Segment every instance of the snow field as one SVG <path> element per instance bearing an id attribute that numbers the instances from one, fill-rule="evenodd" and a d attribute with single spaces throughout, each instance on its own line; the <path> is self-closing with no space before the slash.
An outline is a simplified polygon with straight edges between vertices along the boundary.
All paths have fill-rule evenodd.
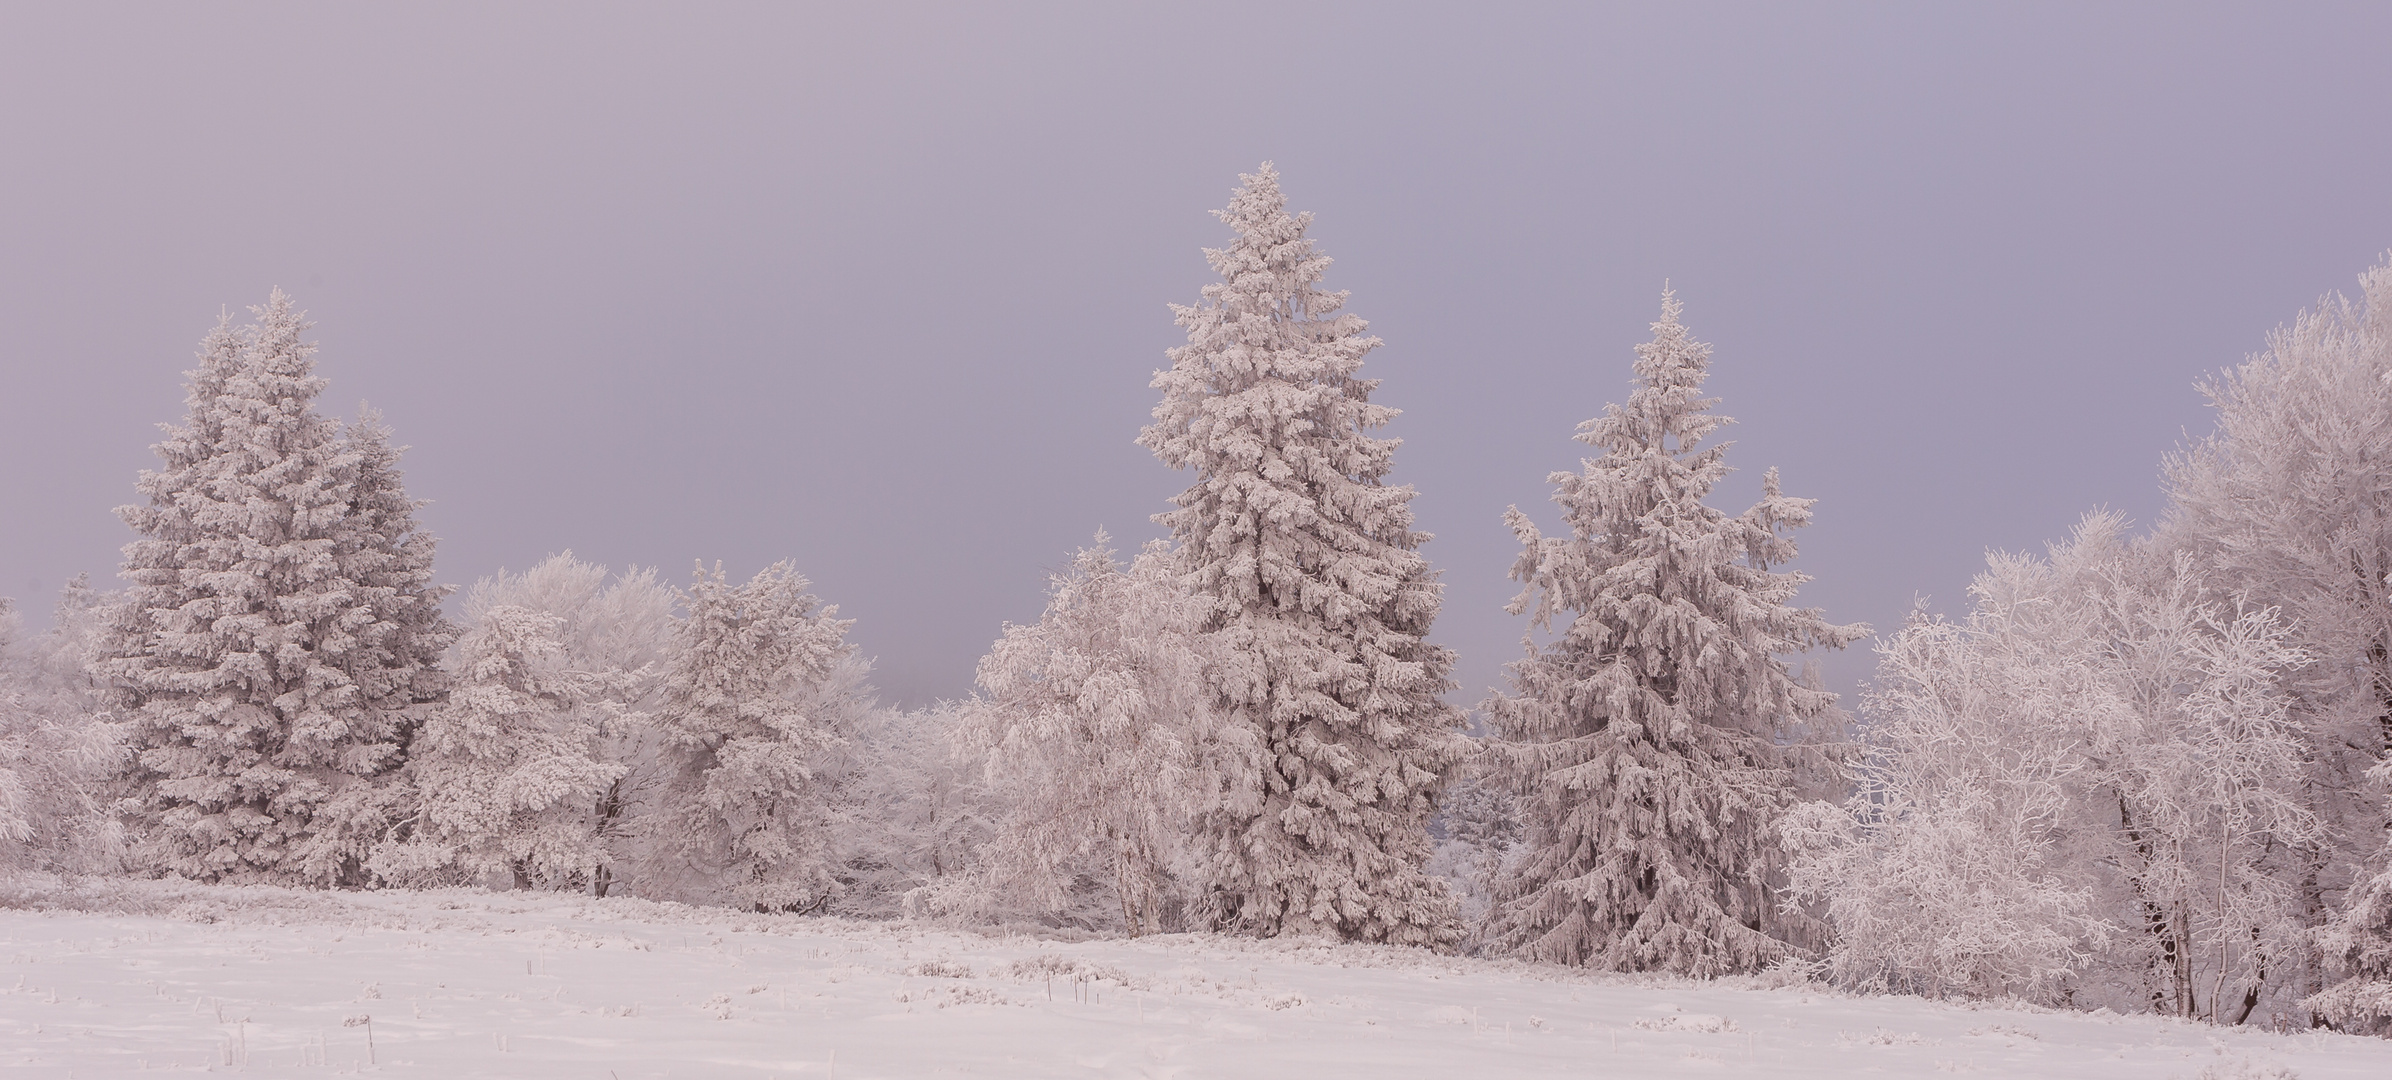
<path id="1" fill-rule="evenodd" d="M 1812 987 L 1604 976 L 1384 947 L 1176 935 L 1126 941 L 985 935 L 904 924 L 751 915 L 638 901 L 468 892 L 334 894 L 135 883 L 115 895 L 0 909 L 0 1074 L 89 1078 L 164 1071 L 303 1076 L 358 1072 L 431 1077 L 1291 1077 L 1976 1075 L 2114 1080 L 2392 1077 L 2392 1042 L 2331 1034 L 2282 1035 L 2160 1019 L 1846 996 Z"/>

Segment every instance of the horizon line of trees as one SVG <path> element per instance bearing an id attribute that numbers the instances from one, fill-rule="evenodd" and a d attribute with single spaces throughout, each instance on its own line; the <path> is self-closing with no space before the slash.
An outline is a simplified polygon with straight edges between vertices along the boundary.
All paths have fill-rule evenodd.
<path id="1" fill-rule="evenodd" d="M 783 912 L 1041 922 L 1105 931 L 1317 935 L 1701 977 L 1772 971 L 1858 988 L 2392 1032 L 2392 261 L 2270 338 L 2267 351 L 2205 384 L 2219 429 L 2166 461 L 2167 515 L 2147 536 L 2100 512 L 2043 555 L 1992 554 L 1960 617 L 1919 613 L 1885 638 L 1856 719 L 1791 658 L 1870 635 L 1797 604 L 1796 531 L 1813 513 L 1767 472 L 1760 501 L 1733 515 L 1705 503 L 1728 468 L 1703 345 L 1666 289 L 1627 398 L 1578 428 L 1593 457 L 1550 476 L 1561 532 L 1511 509 L 1524 646 L 1474 737 L 1452 694 L 1453 653 L 1426 638 L 1443 601 L 1404 487 L 1385 483 L 1397 444 L 1361 362 L 1379 342 L 1321 281 L 1326 265 L 1265 162 L 1218 213 L 1235 237 L 1205 257 L 1220 277 L 1174 316 L 1188 336 L 1151 383 L 1162 395 L 1138 443 L 1193 480 L 1126 564 L 1101 532 L 1054 579 L 1040 620 L 1002 628 L 967 700 L 911 711 L 880 707 L 839 613 L 786 561 L 739 583 L 701 565 L 685 587 L 561 555 L 475 583 L 452 620 L 386 424 L 368 409 L 346 424 L 322 417 L 306 321 L 283 292 L 202 340 L 184 417 L 138 480 L 120 593 L 70 584 L 47 632 L 27 636 L 0 600 L 0 873 L 124 873 L 327 888 L 478 886 L 625 895 Z"/>

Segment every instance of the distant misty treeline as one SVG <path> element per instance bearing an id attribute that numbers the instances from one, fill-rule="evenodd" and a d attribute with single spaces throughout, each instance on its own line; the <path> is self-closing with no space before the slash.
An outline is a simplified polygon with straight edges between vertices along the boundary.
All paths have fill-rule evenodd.
<path id="1" fill-rule="evenodd" d="M 351 888 L 470 885 L 638 896 L 782 912 L 1036 923 L 1104 932 L 1212 931 L 1397 943 L 1626 971 L 1819 977 L 1852 987 L 2392 1031 L 2392 263 L 2274 336 L 2267 351 L 2207 384 L 2218 432 L 2167 460 L 2168 513 L 2145 536 L 2100 513 L 2043 555 L 1994 555 L 1959 617 L 1920 614 L 1878 642 L 1879 672 L 1853 714 L 1790 661 L 1869 634 L 1798 605 L 1793 534 L 1813 513 L 1768 473 L 1760 502 L 1734 515 L 1705 502 L 1727 470 L 1702 345 L 1667 292 L 1626 398 L 1580 426 L 1583 468 L 1551 475 L 1560 528 L 1512 511 L 1525 650 L 1473 733 L 1451 677 L 1454 655 L 1426 639 L 1442 601 L 1403 487 L 1384 484 L 1396 448 L 1361 362 L 1378 341 L 1320 282 L 1325 265 L 1266 164 L 1220 213 L 1235 239 L 1206 256 L 1221 277 L 1186 307 L 1143 446 L 1192 478 L 1157 539 L 1123 552 L 1101 534 L 1055 577 L 1040 620 L 1001 629 L 968 700 L 909 711 L 879 707 L 844 622 L 787 563 L 740 582 L 703 568 L 685 583 L 560 556 L 473 585 L 452 618 L 382 421 L 323 419 L 304 320 L 278 291 L 246 326 L 228 320 L 203 341 L 185 416 L 139 481 L 120 592 L 70 586 L 47 633 L 7 626 L 0 714 L 0 869 Z"/>

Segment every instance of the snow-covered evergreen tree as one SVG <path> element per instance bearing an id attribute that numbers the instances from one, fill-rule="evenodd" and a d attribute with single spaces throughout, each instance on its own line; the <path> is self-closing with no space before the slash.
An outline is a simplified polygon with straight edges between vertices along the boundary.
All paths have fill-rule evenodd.
<path id="1" fill-rule="evenodd" d="M 1186 591 L 1169 547 L 1153 542 L 1125 569 L 1100 531 L 1093 546 L 1078 551 L 1068 572 L 1054 576 L 1046 611 L 1035 625 L 1009 625 L 977 669 L 984 696 L 967 707 L 955 736 L 960 750 L 980 763 L 1006 810 L 981 858 L 993 891 L 1018 893 L 1044 913 L 1072 908 L 1077 880 L 1108 883 L 1122 927 L 1132 936 L 1161 929 L 1165 908 L 1181 887 L 1184 838 L 1211 803 L 1219 782 L 1200 772 L 1211 736 L 1199 634 L 1204 604 Z"/>
<path id="2" fill-rule="evenodd" d="M 361 403 L 357 419 L 340 428 L 340 478 L 347 491 L 347 513 L 335 529 L 331 557 L 337 578 L 348 583 L 347 609 L 339 620 L 353 640 L 343 642 L 343 669 L 357 682 L 356 697 L 381 709 L 407 711 L 397 733 L 403 754 L 430 706 L 444 699 L 449 682 L 442 656 L 457 633 L 440 607 L 451 588 L 432 583 L 436 538 L 419 528 L 414 515 L 426 502 L 408 497 L 398 461 L 406 448 L 395 445 L 380 413 Z M 349 784 L 315 809 L 310 826 L 316 838 L 311 861 L 355 866 L 389 837 L 393 823 L 411 812 L 404 783 Z"/>
<path id="3" fill-rule="evenodd" d="M 353 608 L 349 616 L 360 644 L 353 665 L 361 697 L 377 703 L 430 702 L 439 700 L 449 685 L 440 663 L 445 646 L 457 635 L 440 608 L 451 588 L 433 584 L 433 564 L 437 540 L 418 525 L 414 513 L 428 502 L 410 498 L 398 463 L 406 447 L 394 445 L 381 413 L 361 403 L 358 418 L 342 427 L 341 444 L 346 460 L 348 511 L 338 530 L 334 554 L 340 574 L 350 583 Z"/>
<path id="4" fill-rule="evenodd" d="M 1319 281 L 1329 261 L 1305 235 L 1310 215 L 1288 215 L 1275 171 L 1265 162 L 1219 215 L 1237 234 L 1228 247 L 1204 253 L 1223 280 L 1205 287 L 1201 304 L 1173 308 L 1188 338 L 1152 382 L 1164 395 L 1139 443 L 1196 480 L 1158 520 L 1169 525 L 1194 589 L 1212 601 L 1205 629 L 1218 666 L 1210 682 L 1214 709 L 1260 751 L 1203 831 L 1207 901 L 1217 924 L 1259 934 L 1322 932 L 1354 939 L 1430 944 L 1458 938 L 1453 898 L 1421 868 L 1431 851 L 1425 828 L 1442 773 L 1460 753 L 1463 712 L 1440 699 L 1450 687 L 1451 652 L 1425 640 L 1442 598 L 1409 509 L 1413 488 L 1384 484 L 1398 440 L 1373 436 L 1397 411 L 1369 400 L 1378 382 L 1359 375 L 1362 358 L 1380 342 Z"/>
<path id="5" fill-rule="evenodd" d="M 2310 761 L 2309 806 L 2326 825 L 2325 842 L 2305 851 L 2287 873 L 2302 893 L 2307 923 L 2322 927 L 2341 909 L 2364 924 L 2371 894 L 2361 885 L 2392 866 L 2387 788 L 2364 780 L 2392 747 L 2392 546 L 2392 261 L 2362 274 L 2358 302 L 2332 296 L 2269 337 L 2267 350 L 2201 387 L 2218 413 L 2216 433 L 2167 462 L 2170 513 L 2162 528 L 2172 542 L 2197 554 L 2223 587 L 2281 609 L 2299 644 L 2320 660 L 2288 676 Z M 2368 931 L 2348 921 L 2337 931 L 2347 945 Z"/>
<path id="6" fill-rule="evenodd" d="M 149 865 L 200 879 L 324 884 L 361 882 L 364 854 L 382 830 L 387 801 L 371 788 L 400 764 L 403 743 L 439 677 L 429 669 L 452 633 L 435 611 L 442 590 L 426 582 L 432 540 L 412 532 L 412 505 L 399 489 L 395 453 L 373 427 L 355 447 L 313 409 L 325 381 L 316 374 L 301 315 L 278 289 L 248 327 L 225 320 L 203 341 L 199 366 L 189 374 L 189 417 L 155 447 L 165 467 L 143 473 L 137 488 L 149 501 L 120 511 L 141 538 L 125 548 L 128 588 L 97 666 L 131 725 L 136 757 L 132 816 Z"/>
<path id="7" fill-rule="evenodd" d="M 809 582 L 786 561 L 766 568 L 745 584 L 731 585 L 718 567 L 709 575 L 702 568 L 685 596 L 686 616 L 666 675 L 657 722 L 673 755 L 673 771 L 641 825 L 647 867 L 636 887 L 642 896 L 735 903 L 763 910 L 813 910 L 829 902 L 837 888 L 828 829 L 828 787 L 816 774 L 846 737 L 841 727 L 861 714 L 863 688 L 836 679 L 854 649 L 843 637 L 849 625 L 806 590 Z"/>
<path id="8" fill-rule="evenodd" d="M 1822 646 L 1838 648 L 1867 632 L 1791 605 L 1805 574 L 1775 570 L 1797 554 L 1788 531 L 1809 523 L 1812 501 L 1782 496 L 1774 469 L 1766 476 L 1762 501 L 1736 517 L 1702 503 L 1725 472 L 1726 443 L 1702 444 L 1723 423 L 1701 392 L 1711 353 L 1678 321 L 1682 305 L 1667 291 L 1652 342 L 1637 347 L 1634 388 L 1626 402 L 1581 425 L 1577 438 L 1601 451 L 1578 471 L 1551 474 L 1569 533 L 1549 538 L 1517 507 L 1506 518 L 1525 548 L 1512 573 L 1525 586 L 1509 610 L 1530 615 L 1529 656 L 1508 666 L 1513 692 L 1492 696 L 1483 707 L 1499 739 L 1488 748 L 1492 766 L 1517 795 L 1525 836 L 1498 884 L 1492 937 L 1523 955 L 1570 964 L 1707 975 L 1754 970 L 1790 952 L 1772 926 L 1776 911 L 1767 882 L 1777 863 L 1776 826 L 1793 799 L 1792 776 L 1780 740 L 1791 728 L 1831 717 L 1835 697 L 1797 678 L 1779 657 Z"/>

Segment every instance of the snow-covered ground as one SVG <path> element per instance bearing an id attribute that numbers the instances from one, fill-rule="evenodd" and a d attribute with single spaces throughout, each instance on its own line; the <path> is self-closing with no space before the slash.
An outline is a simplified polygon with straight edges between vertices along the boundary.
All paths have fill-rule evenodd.
<path id="1" fill-rule="evenodd" d="M 1848 1074 L 2130 1078 L 2392 1078 L 2392 1042 L 2326 1034 L 2283 1035 L 2162 1020 L 1845 996 L 1813 987 L 1620 978 L 1374 947 L 1175 936 L 1129 941 L 973 934 L 916 926 L 746 915 L 634 901 L 480 892 L 337 894 L 145 884 L 17 899 L 0 916 L 0 1075 L 99 1077 L 169 1069 L 299 1076 L 360 1070 L 426 1077 L 1142 1077 L 1843 1076 Z"/>

